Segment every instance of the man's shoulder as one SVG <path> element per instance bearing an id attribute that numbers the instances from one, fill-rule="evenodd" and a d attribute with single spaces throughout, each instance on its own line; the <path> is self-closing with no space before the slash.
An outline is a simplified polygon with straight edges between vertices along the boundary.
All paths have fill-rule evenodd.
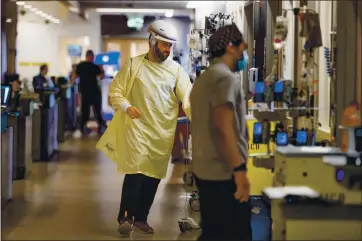
<path id="1" fill-rule="evenodd" d="M 130 58 L 131 61 L 136 60 L 140 60 L 145 58 L 146 54 L 141 54 Z"/>
<path id="2" fill-rule="evenodd" d="M 221 63 L 218 63 L 211 65 L 209 69 L 207 69 L 215 75 L 218 76 L 235 76 L 225 64 Z"/>
<path id="3" fill-rule="evenodd" d="M 226 69 L 222 64 L 214 64 L 207 68 L 204 73 L 199 76 L 199 79 L 206 79 L 209 81 L 207 82 L 218 81 L 219 79 L 226 78 L 227 78 L 231 80 L 236 77 L 234 76 L 230 70 Z"/>

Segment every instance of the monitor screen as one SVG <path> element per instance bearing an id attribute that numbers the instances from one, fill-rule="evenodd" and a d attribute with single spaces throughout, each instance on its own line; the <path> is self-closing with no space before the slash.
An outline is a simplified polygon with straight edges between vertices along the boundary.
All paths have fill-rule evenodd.
<path id="1" fill-rule="evenodd" d="M 361 138 L 362 136 L 362 128 L 356 128 L 355 131 L 355 135 L 357 138 Z"/>
<path id="2" fill-rule="evenodd" d="M 277 146 L 286 146 L 288 143 L 288 134 L 285 132 L 278 132 L 276 138 L 276 142 Z"/>
<path id="3" fill-rule="evenodd" d="M 284 82 L 280 81 L 276 82 L 275 81 L 274 88 L 274 92 L 279 93 L 283 92 L 284 84 Z"/>
<path id="4" fill-rule="evenodd" d="M 301 144 L 303 145 L 307 143 L 307 132 L 304 130 L 300 130 L 298 131 L 297 132 L 297 136 L 296 140 L 297 144 L 301 145 Z"/>
<path id="5" fill-rule="evenodd" d="M 81 57 L 82 55 L 82 46 L 80 45 L 68 45 L 68 56 L 71 57 Z"/>
<path id="6" fill-rule="evenodd" d="M 264 94 L 265 90 L 265 83 L 263 82 L 256 82 L 255 89 L 255 93 L 258 94 Z"/>
<path id="7" fill-rule="evenodd" d="M 262 135 L 263 131 L 263 126 L 262 122 L 256 122 L 255 124 L 254 122 L 254 127 L 253 131 L 254 135 Z"/>
<path id="8" fill-rule="evenodd" d="M 10 100 L 11 96 L 11 86 L 1 86 L 1 104 L 2 106 L 6 106 L 9 105 Z"/>

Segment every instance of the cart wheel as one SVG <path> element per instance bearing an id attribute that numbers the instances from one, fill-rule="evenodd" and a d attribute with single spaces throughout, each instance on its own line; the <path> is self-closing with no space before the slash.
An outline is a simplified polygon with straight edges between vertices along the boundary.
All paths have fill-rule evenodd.
<path id="1" fill-rule="evenodd" d="M 198 198 L 191 198 L 189 201 L 190 208 L 195 212 L 199 212 L 200 210 L 200 203 Z"/>
<path id="2" fill-rule="evenodd" d="M 179 228 L 181 233 L 185 233 L 187 230 L 186 224 L 184 222 L 180 222 L 179 224 Z"/>
<path id="3" fill-rule="evenodd" d="M 194 182 L 193 175 L 193 173 L 189 172 L 185 172 L 183 177 L 184 183 L 188 186 L 193 186 Z"/>

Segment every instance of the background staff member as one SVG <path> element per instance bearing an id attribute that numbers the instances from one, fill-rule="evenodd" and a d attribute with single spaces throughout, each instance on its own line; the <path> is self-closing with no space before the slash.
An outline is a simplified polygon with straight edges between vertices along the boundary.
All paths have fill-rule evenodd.
<path id="1" fill-rule="evenodd" d="M 104 74 L 103 69 L 94 63 L 94 54 L 92 50 L 88 50 L 86 53 L 86 60 L 77 65 L 73 81 L 74 82 L 75 78 L 79 77 L 79 91 L 81 95 L 81 113 L 80 130 L 83 134 L 87 134 L 85 132 L 86 124 L 89 119 L 90 115 L 90 108 L 92 105 L 99 125 L 98 133 L 102 133 L 106 126 L 106 124 L 103 118 L 101 109 L 102 107 L 102 99 L 101 92 L 100 88 L 98 84 L 98 77 L 104 78 Z"/>
<path id="2" fill-rule="evenodd" d="M 209 38 L 209 48 L 213 60 L 210 67 L 196 80 L 191 94 L 192 120 L 191 128 L 193 149 L 193 166 L 196 182 L 200 197 L 201 226 L 202 232 L 198 240 L 251 240 L 251 228 L 250 224 L 251 214 L 251 207 L 249 201 L 250 186 L 246 171 L 246 163 L 248 156 L 248 141 L 246 123 L 246 107 L 240 81 L 236 77 L 234 72 L 243 70 L 247 65 L 246 45 L 239 30 L 236 25 L 232 24 L 219 29 Z"/>

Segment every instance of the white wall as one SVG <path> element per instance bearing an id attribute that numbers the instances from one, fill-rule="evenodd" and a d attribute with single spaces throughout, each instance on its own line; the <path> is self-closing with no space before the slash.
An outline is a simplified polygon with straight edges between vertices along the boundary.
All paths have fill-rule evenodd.
<path id="1" fill-rule="evenodd" d="M 330 117 L 330 79 L 326 71 L 326 63 L 324 55 L 324 47 L 331 47 L 330 41 L 330 37 L 332 17 L 332 1 L 318 1 L 316 4 L 316 11 L 319 13 L 322 38 L 323 47 L 320 47 L 317 51 L 319 58 L 318 66 L 319 82 L 319 116 L 319 121 L 322 125 L 322 130 L 328 132 L 330 131 L 330 123 L 329 125 Z"/>
<path id="2" fill-rule="evenodd" d="M 288 80 L 293 80 L 293 76 L 294 56 L 294 23 L 295 17 L 293 12 L 291 11 L 287 11 L 288 27 L 288 34 L 285 43 L 284 48 L 284 52 L 285 58 L 283 61 L 282 75 L 281 77 Z M 296 4 L 297 1 L 296 1 L 292 3 L 289 1 L 283 1 L 282 4 L 282 9 L 291 9 L 294 7 L 293 4 Z"/>
<path id="3" fill-rule="evenodd" d="M 49 64 L 49 74 L 56 74 L 58 71 L 58 64 L 59 62 L 57 57 L 58 55 L 58 25 L 46 25 L 42 23 L 19 21 L 17 27 L 18 36 L 17 37 L 17 71 L 20 75 L 20 79 L 25 78 L 32 79 L 33 76 L 39 73 L 39 64 L 44 63 Z"/>
<path id="4" fill-rule="evenodd" d="M 225 13 L 228 14 L 232 14 L 230 15 L 234 16 L 234 21 L 236 25 L 237 25 L 241 32 L 244 32 L 244 9 L 245 1 L 226 1 L 225 6 Z"/>
<path id="5" fill-rule="evenodd" d="M 198 5 L 195 9 L 195 24 L 194 28 L 197 29 L 204 29 L 205 25 L 205 17 L 206 17 L 213 13 L 225 13 L 225 2 L 227 1 L 209 1 L 201 2 Z"/>
<path id="6" fill-rule="evenodd" d="M 67 50 L 64 47 L 60 48 L 60 41 L 65 38 L 71 43 L 73 38 L 76 43 L 80 37 L 88 37 L 89 43 L 89 48 L 95 51 L 96 53 L 101 51 L 100 15 L 91 13 L 89 21 L 85 21 L 70 13 L 66 21 L 59 24 L 50 24 L 46 25 L 43 20 L 35 21 L 20 18 L 18 23 L 17 52 L 17 71 L 20 75 L 21 78 L 31 78 L 38 73 L 40 63 L 49 63 L 49 75 L 66 75 L 70 70 L 67 65 L 67 61 L 64 56 L 66 56 L 63 52 Z M 25 62 L 29 66 L 24 66 Z"/>

